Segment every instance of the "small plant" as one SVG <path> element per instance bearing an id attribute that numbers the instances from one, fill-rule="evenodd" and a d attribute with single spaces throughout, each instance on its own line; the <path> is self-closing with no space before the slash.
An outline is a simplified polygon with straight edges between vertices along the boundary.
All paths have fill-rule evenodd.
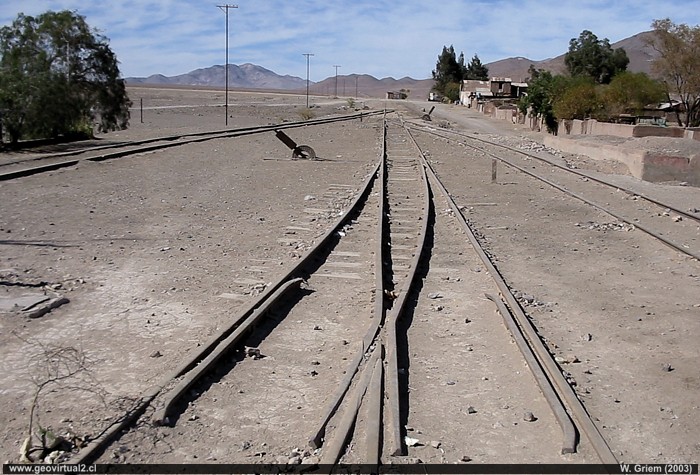
<path id="1" fill-rule="evenodd" d="M 314 115 L 313 111 L 309 108 L 303 108 L 299 113 L 299 114 L 303 120 L 308 120 L 313 119 L 315 115 Z"/>
<path id="2" fill-rule="evenodd" d="M 347 98 L 347 100 L 346 100 L 348 108 L 353 109 L 355 108 L 356 104 L 356 102 L 354 98 Z"/>
<path id="3" fill-rule="evenodd" d="M 73 442 L 54 433 L 51 429 L 42 427 L 40 420 L 40 404 L 45 393 L 63 391 L 67 393 L 76 392 L 82 394 L 86 392 L 95 396 L 104 403 L 105 393 L 91 372 L 92 363 L 81 349 L 48 345 L 18 337 L 24 342 L 37 348 L 36 352 L 29 360 L 31 375 L 31 380 L 35 387 L 31 402 L 27 431 L 27 436 L 24 440 L 20 452 L 22 463 L 44 462 L 46 457 L 57 457 L 61 450 L 70 450 Z"/>

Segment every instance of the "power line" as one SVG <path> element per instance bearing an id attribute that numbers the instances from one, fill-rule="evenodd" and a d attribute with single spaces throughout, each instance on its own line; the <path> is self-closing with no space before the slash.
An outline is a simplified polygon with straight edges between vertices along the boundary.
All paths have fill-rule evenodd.
<path id="1" fill-rule="evenodd" d="M 306 93 L 306 107 L 308 110 L 309 106 L 309 57 L 315 55 L 312 53 L 303 53 L 304 56 L 306 56 L 307 62 Z"/>
<path id="2" fill-rule="evenodd" d="M 229 9 L 239 7 L 236 5 L 224 4 L 226 5 L 217 5 L 218 8 L 225 12 L 226 20 L 226 48 L 225 58 L 226 56 L 225 65 L 225 124 L 228 125 L 228 89 L 229 79 L 228 81 L 229 73 L 229 67 L 228 69 L 229 58 L 228 53 L 229 47 L 228 43 L 229 39 L 229 28 L 228 13 Z"/>
<path id="3" fill-rule="evenodd" d="M 338 95 L 338 68 L 342 67 L 339 65 L 335 65 L 333 66 L 335 69 L 335 96 L 337 99 Z"/>

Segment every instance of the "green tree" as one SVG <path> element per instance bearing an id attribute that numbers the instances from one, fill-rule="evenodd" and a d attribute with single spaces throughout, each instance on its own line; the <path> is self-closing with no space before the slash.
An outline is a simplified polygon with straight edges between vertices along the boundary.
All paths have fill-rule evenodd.
<path id="1" fill-rule="evenodd" d="M 475 80 L 481 80 L 485 81 L 489 79 L 489 74 L 488 67 L 482 64 L 478 56 L 476 53 L 469 63 L 467 67 L 464 75 L 464 79 Z"/>
<path id="2" fill-rule="evenodd" d="M 449 102 L 453 102 L 459 100 L 460 94 L 460 83 L 455 82 L 451 82 L 446 85 L 443 92 L 444 96 Z"/>
<path id="3" fill-rule="evenodd" d="M 449 83 L 456 83 L 459 85 L 463 77 L 462 74 L 462 69 L 457 60 L 453 46 L 448 47 L 444 46 L 442 52 L 438 57 L 435 70 L 432 71 L 432 75 L 435 83 L 432 89 L 446 96 L 446 89 Z"/>
<path id="4" fill-rule="evenodd" d="M 463 79 L 467 79 L 467 66 L 465 62 L 464 54 L 465 53 L 461 52 L 458 59 L 458 64 L 460 72 L 460 77 Z"/>
<path id="5" fill-rule="evenodd" d="M 92 134 L 92 123 L 97 122 L 100 131 L 118 130 L 128 127 L 130 101 L 127 95 L 124 82 L 121 78 L 116 57 L 109 47 L 108 40 L 89 27 L 83 16 L 71 11 L 54 12 L 50 11 L 35 17 L 19 14 L 13 23 L 0 29 L 0 108 L 2 124 L 13 143 L 23 138 L 51 138 L 59 135 Z"/>
<path id="6" fill-rule="evenodd" d="M 602 106 L 602 104 L 598 96 L 595 84 L 591 78 L 581 76 L 566 79 L 567 84 L 563 85 L 560 90 L 560 94 L 557 93 L 552 105 L 552 111 L 554 115 L 558 120 L 569 119 L 586 119 L 598 113 Z"/>
<path id="7" fill-rule="evenodd" d="M 608 84 L 616 74 L 626 70 L 629 60 L 625 51 L 621 48 L 613 50 L 608 39 L 600 40 L 591 31 L 583 30 L 578 39 L 574 38 L 570 40 L 569 49 L 565 56 L 565 64 L 571 76 L 582 76 L 589 77 L 599 84 Z"/>
<path id="8" fill-rule="evenodd" d="M 543 119 L 547 129 L 551 132 L 556 132 L 558 124 L 553 112 L 553 105 L 558 88 L 557 85 L 561 81 L 560 77 L 551 75 L 551 72 L 541 69 L 536 69 L 531 65 L 529 70 L 530 76 L 527 95 L 520 98 L 518 106 L 521 112 L 525 114 L 529 112 L 531 116 Z"/>
<path id="9" fill-rule="evenodd" d="M 601 95 L 607 117 L 611 117 L 622 113 L 626 113 L 639 115 L 645 107 L 650 104 L 657 104 L 663 100 L 665 96 L 665 90 L 663 85 L 659 82 L 652 79 L 644 73 L 640 73 L 622 72 L 614 77 L 609 85 L 604 86 Z"/>
<path id="10" fill-rule="evenodd" d="M 661 20 L 655 20 L 652 24 L 655 34 L 651 44 L 660 55 L 653 63 L 652 68 L 661 78 L 665 85 L 669 101 L 671 93 L 679 96 L 686 112 L 685 123 L 678 114 L 677 118 L 680 126 L 700 126 L 700 26 L 690 27 L 685 24 L 676 25 L 669 18 Z"/>

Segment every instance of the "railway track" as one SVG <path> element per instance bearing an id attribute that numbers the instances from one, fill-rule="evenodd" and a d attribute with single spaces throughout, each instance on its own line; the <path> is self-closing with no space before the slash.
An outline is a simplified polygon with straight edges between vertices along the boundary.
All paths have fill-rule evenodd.
<path id="1" fill-rule="evenodd" d="M 142 140 L 83 148 L 70 151 L 0 162 L 0 182 L 47 172 L 78 165 L 81 161 L 89 161 L 96 162 L 164 150 L 169 148 L 226 138 L 232 138 L 293 128 L 317 125 L 322 125 L 340 121 L 355 120 L 383 113 L 374 111 L 295 122 L 290 122 L 281 124 L 249 127 L 158 137 Z"/>
<path id="2" fill-rule="evenodd" d="M 641 231 L 683 254 L 700 261 L 700 213 L 695 210 L 682 209 L 598 177 L 584 171 L 570 168 L 545 157 L 464 133 L 450 130 L 437 130 L 413 123 L 410 126 L 412 130 L 450 140 L 455 140 L 472 152 L 491 159 L 528 175 L 615 218 L 619 222 Z M 588 198 L 594 192 L 607 194 L 605 203 Z M 579 223 L 584 227 L 595 223 Z"/>
<path id="3" fill-rule="evenodd" d="M 160 456 L 175 462 L 279 463 L 336 465 L 361 463 L 371 465 L 425 461 L 444 463 L 504 461 L 505 450 L 515 463 L 526 460 L 562 462 L 601 461 L 614 464 L 616 459 L 474 235 L 402 121 L 382 121 L 383 144 L 378 163 L 351 204 L 301 258 L 284 275 L 232 319 L 231 323 L 144 395 L 116 424 L 82 450 L 71 462 L 111 461 L 107 449 L 112 443 L 134 463 Z"/>

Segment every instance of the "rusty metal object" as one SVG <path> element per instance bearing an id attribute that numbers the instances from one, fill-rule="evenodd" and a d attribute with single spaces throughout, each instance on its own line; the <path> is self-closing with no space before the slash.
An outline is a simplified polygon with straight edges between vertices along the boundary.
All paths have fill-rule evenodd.
<path id="1" fill-rule="evenodd" d="M 313 160 L 317 157 L 312 147 L 305 145 L 299 145 L 290 137 L 281 130 L 275 130 L 276 137 L 288 147 L 292 150 L 292 158 L 296 159 L 301 158 Z"/>
<path id="2" fill-rule="evenodd" d="M 423 120 L 428 121 L 432 121 L 431 115 L 435 108 L 435 106 L 432 106 L 429 112 L 423 115 L 422 118 Z"/>

